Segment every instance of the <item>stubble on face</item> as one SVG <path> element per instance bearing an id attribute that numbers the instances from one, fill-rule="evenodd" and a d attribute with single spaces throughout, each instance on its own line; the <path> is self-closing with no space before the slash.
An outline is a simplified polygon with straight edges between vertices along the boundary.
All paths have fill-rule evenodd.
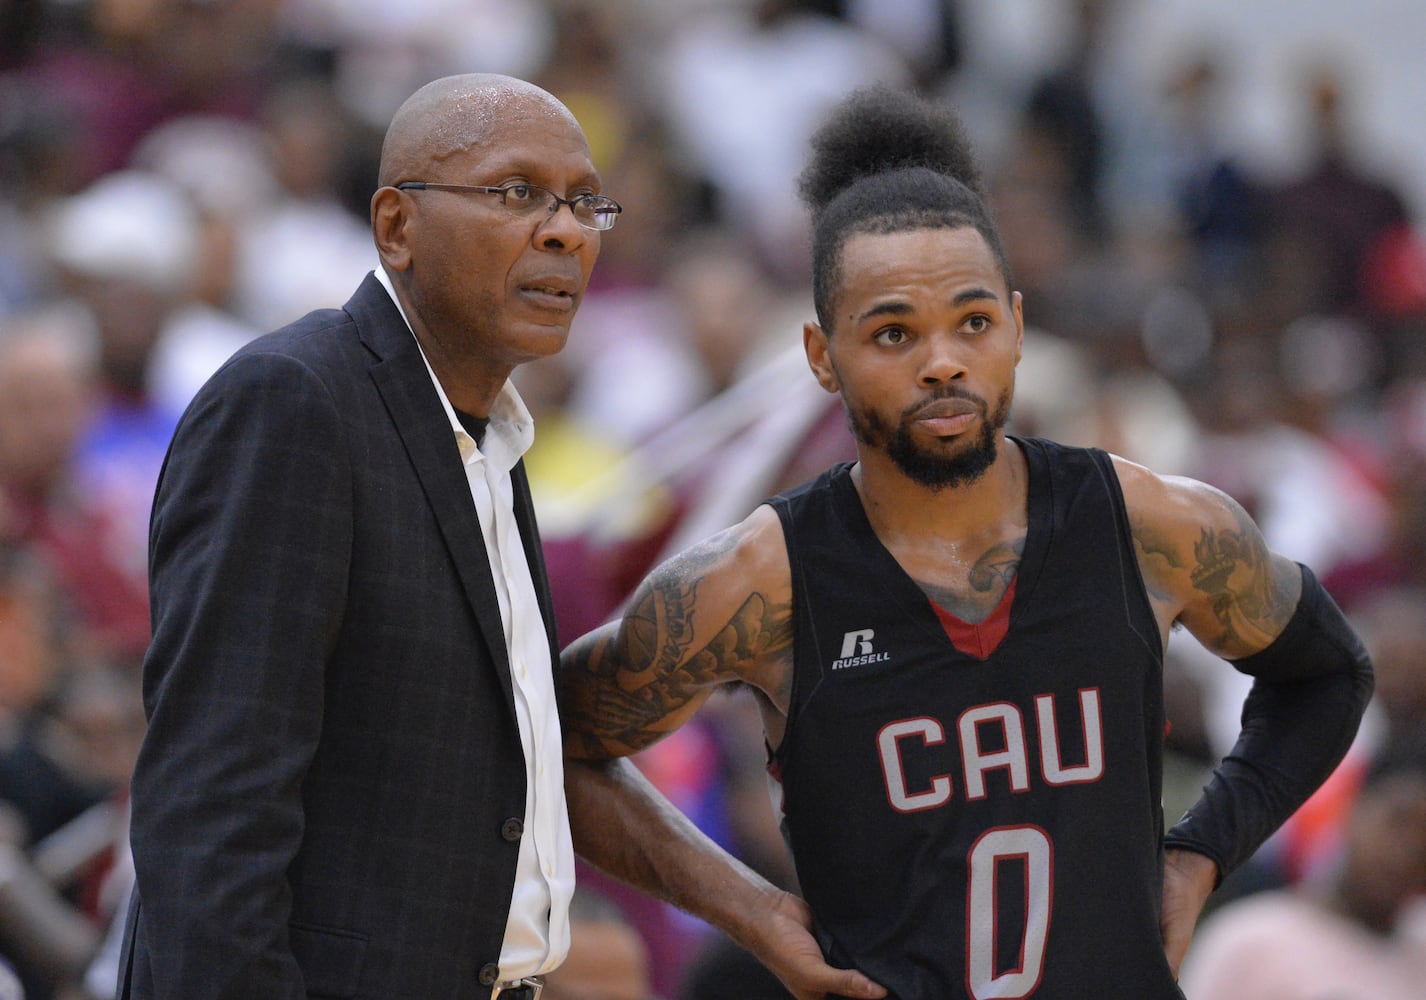
<path id="1" fill-rule="evenodd" d="M 978 481 L 995 462 L 998 452 L 998 435 L 1008 420 L 1012 392 L 1009 388 L 1003 389 L 992 410 L 982 397 L 953 387 L 938 390 L 902 411 L 894 428 L 873 409 L 846 406 L 850 427 L 857 440 L 870 447 L 883 450 L 901 472 L 913 481 L 934 491 L 967 485 Z M 965 447 L 951 453 L 918 443 L 910 428 L 914 413 L 932 400 L 958 398 L 972 401 L 982 414 L 980 433 Z"/>

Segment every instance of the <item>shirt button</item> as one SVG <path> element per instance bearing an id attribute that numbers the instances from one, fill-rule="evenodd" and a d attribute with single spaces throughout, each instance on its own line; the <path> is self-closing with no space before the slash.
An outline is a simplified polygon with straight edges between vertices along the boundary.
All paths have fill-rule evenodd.
<path id="1" fill-rule="evenodd" d="M 503 839 L 509 842 L 515 842 L 519 840 L 523 834 L 524 828 L 523 822 L 520 818 L 512 817 L 504 821 L 501 827 L 501 835 Z"/>
<path id="2" fill-rule="evenodd" d="M 479 969 L 477 978 L 480 984 L 484 986 L 492 986 L 499 980 L 499 966 L 495 963 L 487 963 Z"/>

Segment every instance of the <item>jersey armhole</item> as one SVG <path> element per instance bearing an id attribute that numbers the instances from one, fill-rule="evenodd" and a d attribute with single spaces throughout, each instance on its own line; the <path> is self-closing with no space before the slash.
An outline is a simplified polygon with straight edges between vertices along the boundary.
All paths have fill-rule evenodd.
<path id="1" fill-rule="evenodd" d="M 803 642 L 805 633 L 797 611 L 806 608 L 806 589 L 803 578 L 804 570 L 791 543 L 793 518 L 788 500 L 780 496 L 766 502 L 777 515 L 782 532 L 782 541 L 788 559 L 791 588 L 791 605 L 792 643 L 790 653 L 792 679 L 788 697 L 788 710 L 781 740 L 775 748 L 764 730 L 764 739 L 769 767 L 782 765 L 786 756 L 786 750 L 794 736 L 804 681 L 798 666 L 802 658 L 799 654 L 799 647 Z"/>
<path id="2" fill-rule="evenodd" d="M 1104 481 L 1116 527 L 1116 534 L 1120 542 L 1120 559 L 1129 565 L 1120 575 L 1127 582 L 1131 582 L 1125 593 L 1125 600 L 1137 600 L 1140 604 L 1140 610 L 1151 623 L 1158 621 L 1137 554 L 1122 486 L 1111 455 L 1102 449 L 1088 449 Z M 1162 666 L 1167 654 L 1166 645 L 1156 627 L 1147 637 L 1134 628 L 1137 635 Z"/>

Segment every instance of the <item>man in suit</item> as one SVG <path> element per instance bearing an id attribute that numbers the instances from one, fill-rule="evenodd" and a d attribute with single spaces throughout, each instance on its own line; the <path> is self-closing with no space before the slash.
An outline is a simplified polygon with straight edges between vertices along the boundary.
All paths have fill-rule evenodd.
<path id="1" fill-rule="evenodd" d="M 565 954 L 574 871 L 551 669 L 556 653 L 548 586 L 521 456 L 534 436 L 529 413 L 508 378 L 518 365 L 560 351 L 618 204 L 603 195 L 582 129 L 549 93 L 507 76 L 469 75 L 437 80 L 418 91 L 396 112 L 385 139 L 370 218 L 381 264 L 342 308 L 315 312 L 239 351 L 200 391 L 177 428 L 156 494 L 149 542 L 154 633 L 143 671 L 149 730 L 133 779 L 132 844 L 137 876 L 118 996 L 190 1000 L 295 1000 L 318 997 L 382 1000 L 524 1000 Z"/>

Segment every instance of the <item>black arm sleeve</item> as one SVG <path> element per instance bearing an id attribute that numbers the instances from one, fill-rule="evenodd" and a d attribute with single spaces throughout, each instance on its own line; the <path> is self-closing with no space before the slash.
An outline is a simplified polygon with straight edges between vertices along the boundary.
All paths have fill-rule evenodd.
<path id="1" fill-rule="evenodd" d="M 1282 634 L 1263 651 L 1232 664 L 1255 679 L 1242 711 L 1242 729 L 1236 744 L 1216 769 L 1202 796 L 1166 835 L 1165 846 L 1185 848 L 1205 855 L 1217 863 L 1221 879 L 1242 864 L 1329 777 L 1353 741 L 1373 688 L 1372 666 L 1363 645 L 1340 610 L 1307 567 L 1302 566 L 1302 598 Z"/>

